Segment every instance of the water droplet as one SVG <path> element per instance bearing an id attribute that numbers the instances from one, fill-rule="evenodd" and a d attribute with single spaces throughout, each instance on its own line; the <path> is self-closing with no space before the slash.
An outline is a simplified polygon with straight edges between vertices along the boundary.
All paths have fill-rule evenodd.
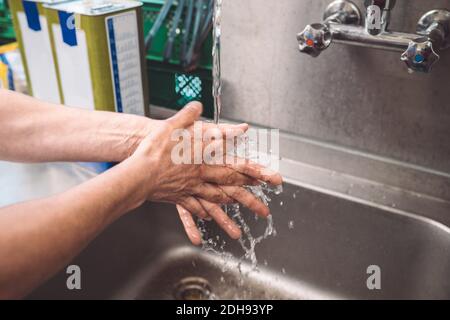
<path id="1" fill-rule="evenodd" d="M 226 205 L 226 212 L 240 228 L 242 232 L 242 237 L 238 240 L 244 252 L 242 259 L 248 259 L 251 263 L 254 270 L 257 266 L 257 260 L 255 250 L 256 245 L 268 237 L 275 234 L 272 217 L 267 218 L 267 224 L 266 229 L 263 235 L 256 237 L 251 234 L 250 229 L 241 212 L 238 204 Z M 213 20 L 213 49 L 212 53 L 213 59 L 213 87 L 214 109 L 214 122 L 219 124 L 222 105 L 221 97 L 222 89 L 220 59 L 221 21 L 221 8 L 222 0 L 215 1 Z M 242 141 L 238 141 L 246 148 L 238 148 L 232 151 L 239 156 L 251 160 L 261 160 L 259 154 L 254 152 L 257 150 L 257 141 L 252 141 L 249 136 L 244 136 Z M 273 193 L 277 195 L 282 192 L 282 186 L 272 187 L 265 184 L 258 186 L 250 186 L 246 188 L 251 192 L 267 206 L 271 200 L 268 194 Z M 220 242 L 216 237 L 217 241 L 207 240 L 203 242 L 203 249 L 220 255 L 225 262 L 234 256 L 225 252 L 225 242 L 219 248 Z M 205 236 L 207 230 L 203 227 L 201 231 L 204 235 L 205 240 L 210 237 Z M 225 225 L 226 230 L 233 230 L 232 225 Z M 267 163 L 260 163 L 266 166 Z"/>
<path id="2" fill-rule="evenodd" d="M 280 186 L 277 186 L 271 189 L 273 190 L 271 190 L 275 195 L 279 195 L 283 192 L 283 188 L 282 185 L 278 185 Z"/>
<path id="3" fill-rule="evenodd" d="M 284 203 L 282 202 L 284 201 L 280 201 L 280 206 L 283 206 Z"/>

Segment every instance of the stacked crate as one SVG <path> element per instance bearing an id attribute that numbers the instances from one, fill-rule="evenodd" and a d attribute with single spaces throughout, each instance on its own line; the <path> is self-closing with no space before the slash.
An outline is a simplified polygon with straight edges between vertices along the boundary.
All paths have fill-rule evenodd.
<path id="1" fill-rule="evenodd" d="M 14 41 L 15 37 L 13 26 L 10 14 L 8 7 L 7 0 L 0 0 L 0 44 L 3 43 L 7 43 L 13 41 Z"/>
<path id="2" fill-rule="evenodd" d="M 175 39 L 173 52 L 169 61 L 164 61 L 164 52 L 177 4 L 175 1 L 168 15 L 152 42 L 152 46 L 147 53 L 147 64 L 149 79 L 150 104 L 161 106 L 173 109 L 179 110 L 187 103 L 194 100 L 201 101 L 205 107 L 204 116 L 211 118 L 213 117 L 212 76 L 212 58 L 211 54 L 212 48 L 212 34 L 210 34 L 204 43 L 201 52 L 201 56 L 199 66 L 195 71 L 187 72 L 182 68 L 180 58 L 182 37 L 185 31 L 183 28 L 184 24 L 183 17 L 179 26 L 179 30 Z M 144 5 L 143 8 L 144 34 L 147 34 L 153 25 L 164 3 L 164 0 L 143 0 Z"/>

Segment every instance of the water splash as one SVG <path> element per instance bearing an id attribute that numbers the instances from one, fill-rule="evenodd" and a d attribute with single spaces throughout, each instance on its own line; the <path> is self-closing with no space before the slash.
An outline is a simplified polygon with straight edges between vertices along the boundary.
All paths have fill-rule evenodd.
<path id="1" fill-rule="evenodd" d="M 214 103 L 214 121 L 217 125 L 219 123 L 222 106 L 221 99 L 221 91 L 222 87 L 221 78 L 221 61 L 220 57 L 221 53 L 221 28 L 222 6 L 222 0 L 214 0 L 213 28 L 213 47 L 212 51 L 213 63 L 213 85 L 212 92 Z"/>
<path id="2" fill-rule="evenodd" d="M 294 227 L 294 221 L 291 220 L 290 222 L 289 220 L 288 227 L 290 230 L 294 229 L 295 225 Z"/>
<path id="3" fill-rule="evenodd" d="M 245 220 L 238 204 L 235 204 L 226 206 L 225 210 L 230 217 L 238 224 L 242 231 L 242 236 L 239 242 L 244 252 L 243 256 L 239 260 L 238 267 L 241 272 L 241 263 L 244 261 L 250 261 L 253 270 L 257 269 L 258 262 L 255 250 L 256 246 L 264 240 L 271 236 L 276 236 L 276 230 L 275 230 L 272 216 L 267 217 L 267 225 L 263 234 L 259 236 L 253 236 L 246 220 Z M 221 68 L 221 62 L 220 58 L 221 48 L 221 28 L 222 6 L 222 0 L 214 0 L 213 29 L 213 48 L 212 52 L 213 60 L 213 86 L 212 90 L 214 101 L 214 123 L 219 124 L 222 107 L 221 93 L 222 95 Z M 222 261 L 222 272 L 233 267 L 232 262 L 235 258 L 232 254 L 225 251 L 226 242 L 217 237 L 210 237 L 204 221 L 198 220 L 198 227 L 203 235 L 202 245 L 204 250 L 219 255 Z M 282 192 L 282 186 L 271 187 L 266 184 L 246 187 L 267 206 L 271 200 L 268 195 L 271 193 L 277 195 Z M 254 148 L 249 147 L 251 148 L 245 148 L 245 158 L 259 162 L 259 155 L 250 153 Z M 244 143 L 257 143 L 245 141 Z M 269 165 L 266 163 L 260 163 L 263 165 Z"/>

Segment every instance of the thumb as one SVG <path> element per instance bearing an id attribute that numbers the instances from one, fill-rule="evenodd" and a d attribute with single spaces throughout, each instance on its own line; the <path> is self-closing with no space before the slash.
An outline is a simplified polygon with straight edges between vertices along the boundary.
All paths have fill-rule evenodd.
<path id="1" fill-rule="evenodd" d="M 184 108 L 168 120 L 175 128 L 184 128 L 188 127 L 198 120 L 203 110 L 203 105 L 199 102 L 192 102 L 187 104 Z"/>

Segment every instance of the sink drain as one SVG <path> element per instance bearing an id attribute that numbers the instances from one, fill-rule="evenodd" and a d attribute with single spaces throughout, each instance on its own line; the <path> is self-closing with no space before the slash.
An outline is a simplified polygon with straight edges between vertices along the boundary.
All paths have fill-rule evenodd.
<path id="1" fill-rule="evenodd" d="M 212 298 L 212 292 L 211 287 L 209 283 L 206 279 L 199 277 L 188 277 L 183 279 L 175 286 L 174 294 L 175 300 L 208 300 Z"/>

